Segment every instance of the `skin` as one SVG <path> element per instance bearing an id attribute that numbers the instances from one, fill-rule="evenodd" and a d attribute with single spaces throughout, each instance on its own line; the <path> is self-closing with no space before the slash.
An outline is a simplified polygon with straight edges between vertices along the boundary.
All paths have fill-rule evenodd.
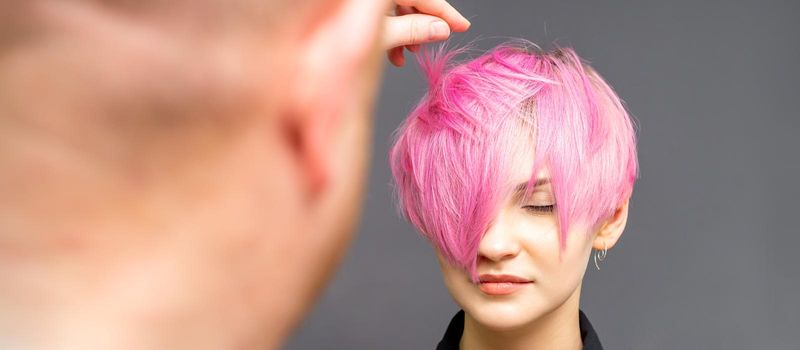
<path id="1" fill-rule="evenodd" d="M 579 325 L 579 304 L 582 279 L 593 248 L 599 250 L 612 248 L 623 232 L 628 217 L 628 200 L 624 201 L 612 216 L 603 221 L 593 230 L 589 226 L 578 223 L 571 225 L 565 249 L 560 251 L 557 219 L 554 212 L 545 210 L 546 206 L 555 204 L 551 185 L 542 183 L 534 188 L 531 196 L 510 195 L 501 206 L 495 219 L 481 240 L 478 252 L 478 274 L 507 274 L 521 277 L 533 281 L 510 295 L 491 295 L 483 293 L 462 269 L 454 267 L 439 255 L 439 260 L 445 284 L 455 301 L 465 312 L 465 322 L 460 349 L 582 349 Z M 526 183 L 531 177 L 532 164 L 514 171 L 514 184 Z M 546 169 L 537 174 L 537 181 L 549 178 Z"/>
<path id="2" fill-rule="evenodd" d="M 463 32 L 469 28 L 470 22 L 444 1 L 406 0 L 395 0 L 394 15 L 385 19 L 384 46 L 388 48 L 387 55 L 391 63 L 399 67 L 404 65 L 405 61 L 403 54 L 405 48 L 412 52 L 417 52 L 421 43 L 447 39 L 451 32 Z"/>
<path id="3" fill-rule="evenodd" d="M 412 18 L 386 16 L 390 3 L 370 0 L 347 0 L 279 2 L 178 0 L 172 1 L 34 1 L 2 3 L 0 14 L 0 195 L 0 347 L 32 349 L 278 349 L 314 303 L 350 242 L 359 211 L 367 166 L 372 106 L 379 79 L 382 51 L 447 37 L 422 35 L 426 21 L 444 20 L 452 31 L 465 30 L 470 24 L 444 1 L 399 1 L 393 5 L 412 6 L 423 14 Z"/>

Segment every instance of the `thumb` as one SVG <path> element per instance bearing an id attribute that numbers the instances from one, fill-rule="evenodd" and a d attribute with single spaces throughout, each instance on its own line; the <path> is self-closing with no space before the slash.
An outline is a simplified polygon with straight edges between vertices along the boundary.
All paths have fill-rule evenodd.
<path id="1" fill-rule="evenodd" d="M 384 49 L 390 49 L 399 46 L 421 44 L 431 42 L 444 40 L 448 38 L 451 32 L 447 23 L 437 17 L 423 14 L 407 14 L 409 15 L 387 17 L 385 23 L 383 41 Z"/>

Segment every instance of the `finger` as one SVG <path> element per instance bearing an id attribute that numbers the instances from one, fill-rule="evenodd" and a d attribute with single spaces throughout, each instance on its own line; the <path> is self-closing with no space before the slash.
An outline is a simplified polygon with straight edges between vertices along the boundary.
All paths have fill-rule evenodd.
<path id="1" fill-rule="evenodd" d="M 450 27 L 442 20 L 432 16 L 420 14 L 411 14 L 407 15 L 394 17 L 387 17 L 385 23 L 383 43 L 383 47 L 387 49 L 399 46 L 419 44 L 444 40 L 448 38 L 450 34 Z"/>
<path id="2" fill-rule="evenodd" d="M 407 6 L 412 7 L 419 11 L 419 13 L 435 16 L 440 18 L 447 22 L 451 29 L 456 32 L 462 32 L 467 30 L 470 26 L 470 22 L 460 13 L 445 0 L 394 0 L 398 7 Z"/>
<path id="3" fill-rule="evenodd" d="M 398 16 L 420 13 L 417 10 L 412 7 L 408 6 L 396 6 L 395 14 Z M 419 43 L 414 45 L 409 45 L 405 46 L 406 49 L 413 53 L 417 53 L 420 47 Z"/>
<path id="4" fill-rule="evenodd" d="M 396 6 L 396 8 L 395 12 L 397 16 L 399 16 L 411 14 L 416 14 L 420 12 L 415 9 L 415 8 L 408 6 Z M 420 46 L 419 44 L 415 44 L 413 45 L 406 45 L 405 48 L 410 51 L 410 52 L 415 53 L 419 52 Z"/>
<path id="5" fill-rule="evenodd" d="M 396 47 L 391 49 L 387 52 L 387 53 L 389 61 L 394 65 L 398 67 L 400 67 L 404 66 L 405 61 L 403 51 L 403 47 Z"/>

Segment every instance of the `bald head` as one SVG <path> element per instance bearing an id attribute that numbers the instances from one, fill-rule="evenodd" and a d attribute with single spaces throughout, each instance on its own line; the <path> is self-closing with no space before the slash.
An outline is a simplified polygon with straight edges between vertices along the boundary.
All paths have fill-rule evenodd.
<path id="1" fill-rule="evenodd" d="M 0 339 L 10 339 L 26 348 L 120 348 L 276 348 L 311 305 L 349 241 L 358 212 L 368 148 L 370 113 L 380 65 L 380 24 L 385 4 L 371 0 L 288 1 L 17 1 L 0 3 L 0 170 L 0 313 Z"/>

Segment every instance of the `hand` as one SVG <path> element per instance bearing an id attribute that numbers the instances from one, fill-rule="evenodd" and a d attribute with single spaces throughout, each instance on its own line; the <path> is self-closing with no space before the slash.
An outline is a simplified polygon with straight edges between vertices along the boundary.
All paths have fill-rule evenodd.
<path id="1" fill-rule="evenodd" d="M 463 32 L 469 28 L 470 22 L 454 8 L 444 0 L 394 0 L 395 5 L 394 16 L 390 15 L 385 18 L 384 27 L 383 45 L 387 50 L 388 57 L 391 63 L 399 67 L 405 65 L 404 48 L 412 52 L 418 52 L 419 44 L 444 40 L 448 38 L 451 32 Z"/>

